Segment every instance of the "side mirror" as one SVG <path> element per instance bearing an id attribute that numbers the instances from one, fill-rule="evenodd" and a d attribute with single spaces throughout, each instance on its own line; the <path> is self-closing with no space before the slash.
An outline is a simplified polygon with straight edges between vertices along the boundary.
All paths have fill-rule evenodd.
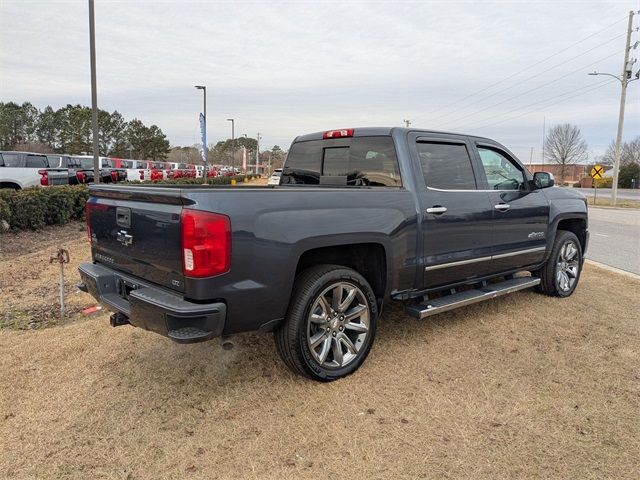
<path id="1" fill-rule="evenodd" d="M 549 172 L 535 172 L 533 178 L 533 183 L 535 187 L 539 189 L 551 187 L 555 185 L 555 180 L 553 174 Z"/>

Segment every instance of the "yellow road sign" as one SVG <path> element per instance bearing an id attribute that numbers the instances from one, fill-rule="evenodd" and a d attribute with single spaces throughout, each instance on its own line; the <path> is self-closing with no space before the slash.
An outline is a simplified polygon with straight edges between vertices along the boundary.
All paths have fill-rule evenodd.
<path id="1" fill-rule="evenodd" d="M 602 179 L 604 176 L 604 167 L 600 165 L 595 165 L 591 170 L 590 172 L 590 176 L 594 179 Z"/>

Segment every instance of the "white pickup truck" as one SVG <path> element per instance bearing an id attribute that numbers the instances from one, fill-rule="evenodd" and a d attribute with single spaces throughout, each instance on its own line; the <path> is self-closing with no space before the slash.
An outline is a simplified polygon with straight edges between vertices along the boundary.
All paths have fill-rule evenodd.
<path id="1" fill-rule="evenodd" d="M 49 163 L 46 155 L 42 154 L 26 152 L 6 151 L 0 152 L 0 188 L 20 189 L 42 185 L 53 185 L 68 184 L 68 169 L 49 168 Z"/>

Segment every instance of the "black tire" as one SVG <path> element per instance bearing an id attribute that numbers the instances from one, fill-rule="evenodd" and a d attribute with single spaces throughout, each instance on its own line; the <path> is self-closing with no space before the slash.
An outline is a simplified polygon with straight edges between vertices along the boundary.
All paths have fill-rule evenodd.
<path id="1" fill-rule="evenodd" d="M 574 291 L 578 284 L 583 263 L 582 254 L 582 247 L 576 235 L 570 231 L 558 230 L 551 253 L 547 262 L 541 269 L 531 274 L 540 278 L 541 282 L 536 288 L 537 291 L 546 295 L 558 297 L 569 297 Z M 574 245 L 576 251 L 575 256 L 572 260 L 576 267 L 575 276 L 567 275 L 568 280 L 575 279 L 571 285 L 564 284 L 562 280 L 558 278 L 558 271 L 565 268 L 560 266 L 564 261 L 562 257 L 563 249 L 568 244 Z"/>
<path id="2" fill-rule="evenodd" d="M 364 277 L 352 269 L 335 265 L 318 265 L 305 270 L 298 275 L 295 281 L 291 298 L 285 321 L 274 334 L 276 346 L 279 354 L 285 363 L 293 372 L 317 381 L 328 382 L 344 377 L 356 371 L 365 360 L 374 341 L 378 316 L 376 297 L 371 287 Z M 343 310 L 336 309 L 337 319 L 333 312 L 334 303 L 328 304 L 327 299 L 330 290 L 334 296 L 339 285 L 340 298 L 347 302 L 352 290 L 343 291 L 341 285 L 347 285 L 346 288 L 355 287 L 356 292 L 351 303 Z M 310 340 L 317 336 L 324 337 L 320 346 L 320 354 L 310 347 Z M 363 311 L 356 324 L 349 322 L 348 317 L 355 315 L 356 311 Z M 353 331 L 354 325 L 361 326 L 367 326 L 367 332 Z M 319 363 L 327 341 L 329 346 L 325 355 L 325 362 Z M 350 347 L 342 343 L 349 334 Z M 336 348 L 341 350 L 336 360 Z M 345 362 L 342 366 L 338 366 L 337 361 Z M 330 360 L 335 366 L 327 365 Z M 315 313 L 320 310 L 321 316 Z M 353 353 L 357 345 L 357 353 Z M 365 305 L 368 310 L 365 315 Z M 365 316 L 368 323 L 364 323 Z"/>

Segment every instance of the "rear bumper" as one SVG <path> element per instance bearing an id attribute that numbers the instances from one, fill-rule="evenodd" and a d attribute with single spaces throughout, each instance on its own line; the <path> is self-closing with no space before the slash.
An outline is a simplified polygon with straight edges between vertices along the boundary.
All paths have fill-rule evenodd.
<path id="1" fill-rule="evenodd" d="M 124 315 L 132 325 L 166 336 L 179 343 L 191 343 L 208 340 L 222 335 L 226 318 L 226 303 L 220 302 L 203 304 L 186 301 L 178 294 L 109 268 L 101 264 L 83 263 L 79 268 L 82 283 L 78 287 L 89 293 L 109 310 Z"/>

